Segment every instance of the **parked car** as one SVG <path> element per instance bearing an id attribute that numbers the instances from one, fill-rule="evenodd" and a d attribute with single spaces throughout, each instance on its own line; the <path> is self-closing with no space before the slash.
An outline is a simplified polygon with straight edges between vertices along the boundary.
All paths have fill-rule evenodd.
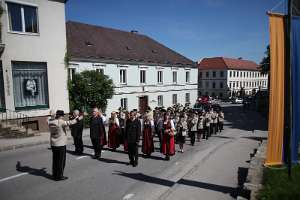
<path id="1" fill-rule="evenodd" d="M 233 99 L 232 103 L 237 104 L 242 104 L 243 103 L 243 99 L 239 98 L 234 98 L 236 99 Z"/>

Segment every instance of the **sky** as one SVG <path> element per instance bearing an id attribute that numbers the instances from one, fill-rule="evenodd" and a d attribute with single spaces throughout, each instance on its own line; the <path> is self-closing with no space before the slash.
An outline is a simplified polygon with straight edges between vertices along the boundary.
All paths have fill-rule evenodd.
<path id="1" fill-rule="evenodd" d="M 277 11 L 284 8 L 283 0 L 69 0 L 66 5 L 66 19 L 91 24 L 127 31 L 136 30 L 140 33 L 148 36 L 181 54 L 194 61 L 198 61 L 206 57 L 212 57 L 221 56 L 233 58 L 237 58 L 242 57 L 243 59 L 252 60 L 258 63 L 263 59 L 266 47 L 269 43 L 269 32 L 268 17 L 266 12 L 270 10 Z"/>

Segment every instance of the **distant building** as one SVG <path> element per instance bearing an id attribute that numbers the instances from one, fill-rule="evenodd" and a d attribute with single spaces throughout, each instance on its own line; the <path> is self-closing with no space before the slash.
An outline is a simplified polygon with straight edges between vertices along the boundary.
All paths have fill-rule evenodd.
<path id="1" fill-rule="evenodd" d="M 206 58 L 202 59 L 198 66 L 198 96 L 206 95 L 223 98 L 231 96 L 238 95 L 242 88 L 246 95 L 251 95 L 254 90 L 257 91 L 260 89 L 267 89 L 268 83 L 268 75 L 264 75 L 260 73 L 258 66 L 255 62 L 246 60 L 229 58 L 219 57 L 215 57 L 211 58 Z"/>
<path id="2" fill-rule="evenodd" d="M 4 12 L 1 18 L 1 38 L 0 83 L 0 116 L 4 116 L 11 119 L 20 118 L 21 113 L 30 117 L 30 121 L 33 123 L 31 128 L 43 131 L 48 130 L 46 120 L 48 114 L 50 109 L 62 109 L 68 113 L 69 107 L 67 84 L 67 70 L 64 64 L 64 60 L 66 49 L 65 9 L 65 1 L 59 0 L 5 0 L 0 2 Z M 1 114 L 1 112 L 8 112 L 8 115 Z"/>
<path id="3" fill-rule="evenodd" d="M 113 81 L 115 88 L 115 93 L 112 98 L 108 100 L 106 114 L 121 107 L 128 110 L 137 109 L 143 112 L 149 105 L 152 109 L 158 106 L 162 106 L 166 107 L 179 103 L 184 104 L 188 102 L 194 103 L 197 98 L 197 78 L 198 71 L 196 63 L 150 38 L 135 31 L 128 32 L 75 22 L 67 22 L 67 48 L 70 59 L 69 66 L 69 74 L 72 79 L 72 74 L 88 70 L 97 70 L 109 76 Z"/>

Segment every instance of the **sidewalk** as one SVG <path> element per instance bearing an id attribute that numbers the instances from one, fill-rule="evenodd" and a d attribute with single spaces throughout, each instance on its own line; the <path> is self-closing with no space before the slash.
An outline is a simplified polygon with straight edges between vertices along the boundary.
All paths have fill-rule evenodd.
<path id="1" fill-rule="evenodd" d="M 1 138 L 0 141 L 0 152 L 5 151 L 12 150 L 20 148 L 43 144 L 49 144 L 50 140 L 49 136 L 50 138 L 49 132 L 41 132 L 43 133 L 38 133 L 36 136 L 24 138 Z M 84 129 L 83 132 L 83 137 L 88 137 L 89 135 L 89 129 Z M 68 136 L 68 140 L 72 140 L 72 135 L 71 137 L 70 131 L 67 131 Z"/>

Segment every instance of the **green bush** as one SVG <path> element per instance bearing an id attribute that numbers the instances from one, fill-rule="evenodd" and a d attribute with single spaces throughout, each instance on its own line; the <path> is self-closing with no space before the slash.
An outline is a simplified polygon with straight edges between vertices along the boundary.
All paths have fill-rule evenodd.
<path id="1" fill-rule="evenodd" d="M 84 71 L 81 73 L 76 73 L 68 83 L 69 94 L 70 110 L 78 109 L 85 112 L 90 113 L 92 107 L 96 107 L 101 108 L 104 112 L 107 105 L 107 99 L 111 99 L 114 93 L 114 88 L 113 81 L 106 76 L 99 72 L 95 71 Z M 85 125 L 88 125 L 89 117 L 85 115 Z"/>

